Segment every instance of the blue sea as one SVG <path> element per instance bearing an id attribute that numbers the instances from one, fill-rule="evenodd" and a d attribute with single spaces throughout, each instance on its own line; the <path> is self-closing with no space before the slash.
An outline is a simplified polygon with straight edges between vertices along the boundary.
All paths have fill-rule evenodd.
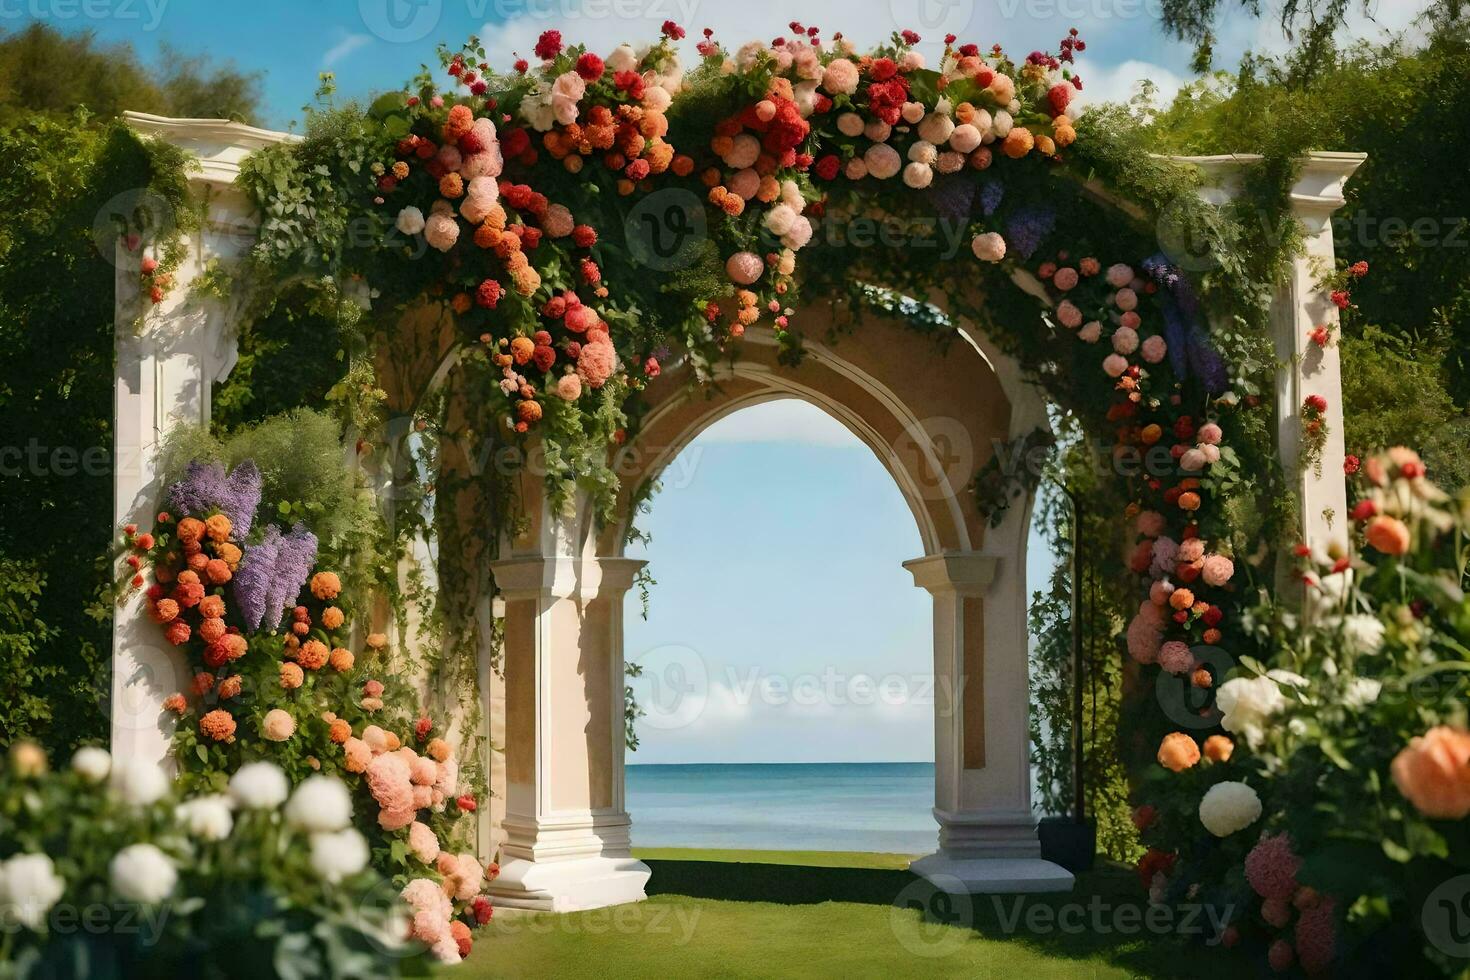
<path id="1" fill-rule="evenodd" d="M 935 776 L 933 763 L 791 764 L 627 765 L 627 806 L 632 818 L 632 840 L 634 847 L 683 847 L 786 850 L 867 851 L 918 855 L 931 852 L 937 847 L 937 825 L 932 814 Z"/>

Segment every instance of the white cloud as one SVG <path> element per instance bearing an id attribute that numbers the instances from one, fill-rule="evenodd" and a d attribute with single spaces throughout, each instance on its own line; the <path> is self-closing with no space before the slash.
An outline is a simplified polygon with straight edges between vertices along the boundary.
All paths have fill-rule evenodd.
<path id="1" fill-rule="evenodd" d="M 372 39 L 371 35 L 363 33 L 346 35 L 339 41 L 325 52 L 322 59 L 322 65 L 329 68 L 370 43 Z"/>
<path id="2" fill-rule="evenodd" d="M 694 444 L 779 443 L 838 448 L 861 448 L 862 444 L 845 426 L 817 407 L 795 399 L 781 399 L 745 408 L 718 421 L 699 436 Z"/>
<path id="3" fill-rule="evenodd" d="M 1126 102 L 1140 91 L 1141 83 L 1146 79 L 1152 82 L 1156 90 L 1154 105 L 1166 107 L 1185 83 L 1185 79 L 1161 66 L 1138 60 L 1129 60 L 1112 67 L 1079 65 L 1079 72 L 1084 79 L 1084 88 L 1078 99 L 1079 104 L 1086 105 L 1104 102 Z"/>

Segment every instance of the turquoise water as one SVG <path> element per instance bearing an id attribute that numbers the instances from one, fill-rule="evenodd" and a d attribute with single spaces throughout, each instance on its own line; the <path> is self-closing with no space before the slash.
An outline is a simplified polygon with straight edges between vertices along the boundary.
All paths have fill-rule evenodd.
<path id="1" fill-rule="evenodd" d="M 633 846 L 797 850 L 865 851 L 913 854 L 932 852 L 937 845 L 937 826 L 933 817 L 934 771 L 933 763 L 880 763 L 872 764 L 708 764 L 627 766 L 627 807 L 632 817 Z"/>

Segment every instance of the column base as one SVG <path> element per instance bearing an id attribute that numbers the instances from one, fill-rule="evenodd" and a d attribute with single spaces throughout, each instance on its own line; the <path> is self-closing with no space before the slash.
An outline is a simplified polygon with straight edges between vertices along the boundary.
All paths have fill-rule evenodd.
<path id="1" fill-rule="evenodd" d="M 999 894 L 1065 892 L 1071 891 L 1075 880 L 1073 874 L 1058 865 L 1040 858 L 965 857 L 942 850 L 912 862 L 909 870 L 929 882 L 941 891 L 952 894 Z"/>
<path id="2" fill-rule="evenodd" d="M 503 907 L 555 912 L 581 911 L 645 900 L 645 886 L 652 872 L 645 863 L 630 857 L 598 857 L 545 862 L 513 858 L 502 864 L 499 875 L 491 884 L 488 892 L 494 904 Z"/>

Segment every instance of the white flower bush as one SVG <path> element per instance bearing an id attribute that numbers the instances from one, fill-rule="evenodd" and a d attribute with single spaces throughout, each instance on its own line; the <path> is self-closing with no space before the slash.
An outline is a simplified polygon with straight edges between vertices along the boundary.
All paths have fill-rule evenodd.
<path id="1" fill-rule="evenodd" d="M 1206 830 L 1216 837 L 1225 837 L 1248 827 L 1261 817 L 1262 803 L 1256 791 L 1246 783 L 1234 781 L 1225 781 L 1212 786 L 1202 798 L 1199 807 L 1199 817 Z"/>
<path id="2" fill-rule="evenodd" d="M 136 807 L 148 806 L 160 800 L 169 790 L 169 781 L 157 764 L 141 759 L 122 759 L 111 764 L 110 788 L 115 796 L 124 803 Z"/>
<path id="3" fill-rule="evenodd" d="M 314 871 L 328 884 L 336 884 L 345 878 L 359 873 L 366 868 L 369 857 L 368 843 L 356 829 L 348 828 L 330 832 L 313 833 L 310 840 L 310 862 Z"/>
<path id="4" fill-rule="evenodd" d="M 352 802 L 347 786 L 337 778 L 317 775 L 309 778 L 296 788 L 285 808 L 285 817 L 292 825 L 310 832 L 340 831 L 350 823 L 352 814 Z"/>
<path id="5" fill-rule="evenodd" d="M 63 895 L 66 883 L 56 872 L 52 860 L 44 854 L 19 854 L 0 864 L 0 909 L 31 930 L 39 931 L 43 928 L 50 910 Z"/>
<path id="6" fill-rule="evenodd" d="M 125 900 L 142 904 L 157 904 L 169 896 L 177 885 L 178 874 L 174 864 L 158 847 L 149 843 L 137 843 L 125 847 L 115 855 L 109 866 L 110 883 L 114 892 Z"/>
<path id="7" fill-rule="evenodd" d="M 221 841 L 228 838 L 233 828 L 232 800 L 222 794 L 196 797 L 177 806 L 175 813 L 179 821 L 193 836 L 206 841 Z"/>
<path id="8" fill-rule="evenodd" d="M 257 762 L 244 765 L 229 779 L 229 793 L 234 802 L 245 809 L 269 810 L 277 808 L 286 800 L 289 789 L 286 778 L 280 768 L 269 762 Z"/>

